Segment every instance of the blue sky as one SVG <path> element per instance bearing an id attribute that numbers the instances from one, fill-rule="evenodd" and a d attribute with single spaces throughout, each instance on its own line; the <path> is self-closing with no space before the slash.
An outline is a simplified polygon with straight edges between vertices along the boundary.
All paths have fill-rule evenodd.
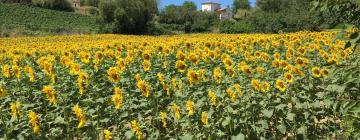
<path id="1" fill-rule="evenodd" d="M 162 9 L 166 6 L 171 4 L 180 5 L 185 1 L 187 0 L 160 0 L 160 8 Z M 229 6 L 227 5 L 231 6 L 233 2 L 233 0 L 210 0 L 213 2 L 217 2 L 223 4 L 220 6 L 224 7 Z M 201 3 L 204 2 L 209 1 L 207 0 L 190 0 L 188 1 L 192 1 L 196 3 L 197 4 L 197 8 L 200 9 L 201 7 Z M 251 4 L 251 5 L 255 5 L 256 0 L 249 0 Z"/>

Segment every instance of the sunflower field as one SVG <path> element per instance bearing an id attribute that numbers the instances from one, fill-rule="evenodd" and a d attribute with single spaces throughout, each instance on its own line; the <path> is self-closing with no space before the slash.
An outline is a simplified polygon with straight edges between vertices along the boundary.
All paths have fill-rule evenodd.
<path id="1" fill-rule="evenodd" d="M 271 34 L 241 34 L 237 35 L 215 34 L 200 34 L 165 36 L 88 35 L 9 38 L 0 38 L 0 138 L 9 139 L 176 139 L 333 139 L 355 139 L 360 137 L 360 50 L 357 43 L 360 42 L 358 30 L 354 28 L 340 33 L 334 32 L 306 32 Z"/>

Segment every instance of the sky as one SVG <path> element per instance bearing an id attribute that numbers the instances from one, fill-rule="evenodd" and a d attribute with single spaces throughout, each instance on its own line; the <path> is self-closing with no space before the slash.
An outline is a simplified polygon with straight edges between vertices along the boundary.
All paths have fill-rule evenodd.
<path id="1" fill-rule="evenodd" d="M 160 8 L 162 9 L 166 6 L 171 4 L 180 5 L 185 1 L 187 0 L 160 0 Z M 222 8 L 223 7 L 232 6 L 233 0 L 210 0 L 210 1 L 220 3 L 221 3 Z M 203 2 L 207 2 L 208 0 L 189 0 L 187 1 L 192 1 L 196 3 L 197 4 L 197 8 L 200 9 L 201 9 L 201 3 Z M 256 0 L 250 0 L 248 1 L 252 4 L 250 5 L 255 5 Z"/>

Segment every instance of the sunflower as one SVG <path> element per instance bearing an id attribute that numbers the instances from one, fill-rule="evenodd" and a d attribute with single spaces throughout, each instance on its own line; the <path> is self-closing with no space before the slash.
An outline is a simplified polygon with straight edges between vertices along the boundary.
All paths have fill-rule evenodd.
<path id="1" fill-rule="evenodd" d="M 261 52 L 259 51 L 255 51 L 254 56 L 256 57 L 254 58 L 260 59 L 261 57 Z"/>
<path id="2" fill-rule="evenodd" d="M 2 66 L 2 73 L 5 78 L 9 78 L 11 75 L 11 73 L 9 65 L 6 64 Z"/>
<path id="3" fill-rule="evenodd" d="M 214 92 L 210 90 L 209 89 L 208 94 L 211 105 L 216 106 L 217 104 L 217 97 L 215 93 L 216 92 Z"/>
<path id="4" fill-rule="evenodd" d="M 231 101 L 235 101 L 236 99 L 236 95 L 234 91 L 230 88 L 227 88 L 226 91 L 228 94 L 231 100 Z"/>
<path id="5" fill-rule="evenodd" d="M 213 71 L 213 77 L 218 84 L 220 84 L 222 80 L 222 69 L 221 71 L 220 67 L 216 67 Z"/>
<path id="6" fill-rule="evenodd" d="M 29 124 L 33 127 L 33 131 L 35 134 L 39 134 L 40 132 L 39 119 L 36 113 L 32 111 L 31 110 L 28 114 L 29 120 Z"/>
<path id="7" fill-rule="evenodd" d="M 120 109 L 123 104 L 123 96 L 120 88 L 116 87 L 114 89 L 114 94 L 112 98 L 113 104 L 114 102 L 115 107 L 117 110 Z"/>
<path id="8" fill-rule="evenodd" d="M 191 62 L 196 65 L 199 63 L 199 57 L 193 52 L 189 54 L 189 57 L 188 57 Z"/>
<path id="9" fill-rule="evenodd" d="M 265 69 L 262 67 L 258 66 L 257 68 L 256 66 L 256 72 L 261 75 L 264 75 L 265 73 Z"/>
<path id="10" fill-rule="evenodd" d="M 282 92 L 284 92 L 286 89 L 286 85 L 285 81 L 284 81 L 280 79 L 276 80 L 276 88 Z"/>
<path id="11" fill-rule="evenodd" d="M 298 47 L 297 51 L 300 55 L 304 56 L 306 53 L 306 48 L 304 47 Z"/>
<path id="12" fill-rule="evenodd" d="M 143 61 L 144 60 L 150 61 L 151 57 L 151 55 L 150 51 L 144 51 L 142 54 Z"/>
<path id="13" fill-rule="evenodd" d="M 226 68 L 227 67 L 232 67 L 234 62 L 233 61 L 229 56 L 227 59 L 226 57 L 223 61 L 223 62 Z"/>
<path id="14" fill-rule="evenodd" d="M 56 93 L 55 89 L 51 86 L 44 86 L 42 90 L 43 93 L 47 96 L 50 103 L 55 104 L 56 104 L 57 100 L 56 99 Z"/>
<path id="15" fill-rule="evenodd" d="M 225 68 L 227 72 L 232 78 L 236 76 L 236 73 L 233 67 L 229 66 L 225 67 Z"/>
<path id="16" fill-rule="evenodd" d="M 21 76 L 21 68 L 19 66 L 15 65 L 13 65 L 12 68 L 12 72 L 17 79 L 20 80 Z"/>
<path id="17" fill-rule="evenodd" d="M 184 53 L 180 50 L 178 50 L 176 54 L 177 61 L 178 60 L 184 61 L 186 57 Z"/>
<path id="18" fill-rule="evenodd" d="M 79 122 L 78 127 L 79 128 L 81 128 L 85 126 L 86 122 L 86 118 L 85 114 L 81 108 L 77 105 L 75 105 L 72 109 L 74 115 L 75 113 L 75 115 Z"/>
<path id="19" fill-rule="evenodd" d="M 201 120 L 204 125 L 208 125 L 208 117 L 206 113 L 207 112 L 202 112 L 201 116 Z"/>
<path id="20" fill-rule="evenodd" d="M 293 82 L 293 76 L 290 72 L 286 72 L 285 74 L 284 72 L 284 78 L 286 82 L 291 83 Z"/>
<path id="21" fill-rule="evenodd" d="M 194 102 L 190 100 L 189 99 L 186 103 L 186 107 L 188 112 L 189 117 L 190 116 L 194 115 Z"/>
<path id="22" fill-rule="evenodd" d="M 83 63 L 88 64 L 90 61 L 91 53 L 89 52 L 82 51 L 79 53 L 80 57 L 82 63 L 83 61 Z"/>
<path id="23" fill-rule="evenodd" d="M 13 117 L 17 117 L 21 114 L 20 110 L 21 108 L 21 104 L 18 100 L 17 102 L 13 103 L 15 102 L 11 102 L 10 105 L 10 109 Z"/>
<path id="24" fill-rule="evenodd" d="M 281 64 L 280 61 L 281 60 L 275 59 L 272 63 L 272 67 L 276 68 L 280 68 L 281 65 L 279 64 Z"/>
<path id="25" fill-rule="evenodd" d="M 0 86 L 0 98 L 3 97 L 7 96 L 6 95 L 6 91 L 4 87 L 2 86 Z"/>
<path id="26" fill-rule="evenodd" d="M 326 78 L 328 77 L 329 73 L 328 69 L 324 68 L 322 69 L 321 70 L 321 75 Z"/>
<path id="27" fill-rule="evenodd" d="M 265 81 L 264 80 L 261 84 L 261 91 L 264 92 L 268 92 L 270 90 L 270 86 L 269 82 Z"/>
<path id="28" fill-rule="evenodd" d="M 246 65 L 241 67 L 242 72 L 243 72 L 249 76 L 251 76 L 253 73 L 253 71 L 250 66 Z"/>
<path id="29" fill-rule="evenodd" d="M 126 68 L 126 64 L 124 59 L 123 58 L 119 58 L 117 61 L 117 67 L 118 67 L 120 71 L 124 71 Z"/>
<path id="30" fill-rule="evenodd" d="M 216 51 L 210 51 L 209 50 L 208 55 L 210 58 L 210 59 L 214 60 L 217 56 L 217 55 Z"/>
<path id="31" fill-rule="evenodd" d="M 190 69 L 187 74 L 187 78 L 191 86 L 192 85 L 193 85 L 199 82 L 200 78 L 195 70 L 191 69 Z"/>
<path id="32" fill-rule="evenodd" d="M 175 103 L 171 106 L 173 112 L 176 119 L 179 120 L 181 117 L 181 111 L 179 106 Z"/>
<path id="33" fill-rule="evenodd" d="M 137 82 L 137 86 L 139 90 L 140 88 L 140 90 L 145 97 L 149 97 L 150 93 L 150 86 L 145 81 L 141 80 Z"/>
<path id="34" fill-rule="evenodd" d="M 291 71 L 302 77 L 306 76 L 305 75 L 303 71 L 301 70 L 302 69 L 296 66 L 293 66 L 291 69 Z"/>
<path id="35" fill-rule="evenodd" d="M 280 53 L 276 52 L 276 54 L 275 52 L 273 56 L 275 60 L 280 60 L 281 56 Z"/>
<path id="36" fill-rule="evenodd" d="M 160 112 L 160 116 L 162 123 L 162 127 L 165 128 L 167 127 L 166 117 L 166 113 L 164 112 Z"/>
<path id="37" fill-rule="evenodd" d="M 119 69 L 116 67 L 111 67 L 107 70 L 108 78 L 109 80 L 114 83 L 118 82 L 120 80 Z"/>
<path id="38" fill-rule="evenodd" d="M 319 77 L 321 76 L 321 71 L 319 67 L 313 67 L 312 70 L 312 74 L 313 76 L 318 78 Z"/>
<path id="39" fill-rule="evenodd" d="M 151 62 L 148 60 L 144 60 L 142 63 L 142 64 L 144 71 L 149 71 L 151 67 Z"/>
<path id="40" fill-rule="evenodd" d="M 252 81 L 251 79 L 251 84 L 253 88 L 257 91 L 260 91 L 261 89 L 261 84 L 259 80 L 253 79 Z"/>
<path id="41" fill-rule="evenodd" d="M 107 129 L 106 129 L 103 131 L 104 135 L 104 139 L 107 140 L 111 140 L 112 138 L 112 133 Z"/>
<path id="42" fill-rule="evenodd" d="M 179 60 L 177 61 L 176 62 L 176 66 L 177 70 L 181 73 L 184 73 L 187 67 L 186 63 L 183 61 Z"/>

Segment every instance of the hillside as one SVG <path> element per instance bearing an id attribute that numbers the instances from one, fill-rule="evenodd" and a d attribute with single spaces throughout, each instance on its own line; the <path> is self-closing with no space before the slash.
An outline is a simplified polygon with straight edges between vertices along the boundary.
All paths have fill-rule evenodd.
<path id="1" fill-rule="evenodd" d="M 79 33 L 90 33 L 97 32 L 98 26 L 95 22 L 95 18 L 90 16 L 84 15 L 68 12 L 64 12 L 45 9 L 25 5 L 13 4 L 0 4 L 0 30 L 1 36 L 11 36 L 11 34 L 23 34 L 27 35 L 50 34 L 56 34 Z"/>

